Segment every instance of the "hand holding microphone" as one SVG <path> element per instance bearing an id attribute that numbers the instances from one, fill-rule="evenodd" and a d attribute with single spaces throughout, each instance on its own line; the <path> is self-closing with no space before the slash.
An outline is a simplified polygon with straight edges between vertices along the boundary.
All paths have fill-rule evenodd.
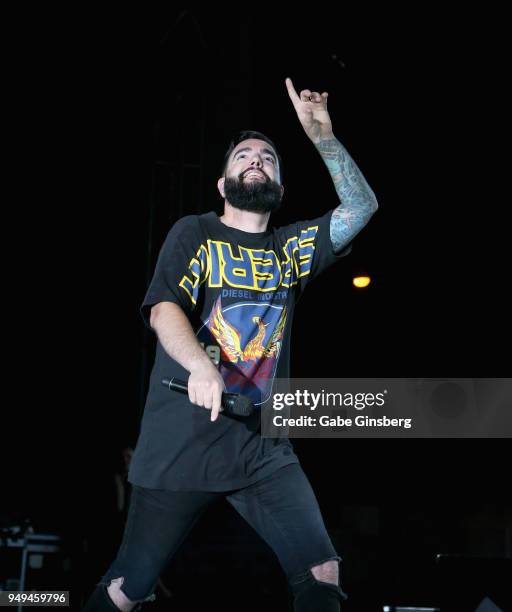
<path id="1" fill-rule="evenodd" d="M 216 376 L 207 376 L 191 373 L 188 383 L 175 378 L 163 379 L 162 384 L 172 390 L 188 395 L 191 402 L 195 404 L 212 410 L 211 421 L 215 421 L 222 407 L 227 414 L 238 416 L 248 416 L 253 412 L 254 408 L 251 400 L 247 397 L 241 394 L 228 393 L 223 392 L 224 384 L 222 377 L 218 371 L 214 370 Z"/>

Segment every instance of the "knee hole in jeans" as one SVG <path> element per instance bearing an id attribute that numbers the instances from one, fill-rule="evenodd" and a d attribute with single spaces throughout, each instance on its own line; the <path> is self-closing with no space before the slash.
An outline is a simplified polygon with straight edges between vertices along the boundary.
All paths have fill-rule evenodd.
<path id="1" fill-rule="evenodd" d="M 111 579 L 107 587 L 107 589 L 113 585 L 112 593 L 109 592 L 109 595 L 116 605 L 122 604 L 125 606 L 134 606 L 132 610 L 136 610 L 140 609 L 140 604 L 147 601 L 153 601 L 157 598 L 153 591 L 153 593 L 146 597 L 131 599 L 125 592 L 122 587 L 124 583 L 125 578 L 122 576 Z"/>
<path id="2" fill-rule="evenodd" d="M 334 560 L 329 560 L 325 562 L 311 567 L 310 571 L 313 577 L 317 582 L 338 585 L 339 583 L 339 576 L 338 561 Z"/>

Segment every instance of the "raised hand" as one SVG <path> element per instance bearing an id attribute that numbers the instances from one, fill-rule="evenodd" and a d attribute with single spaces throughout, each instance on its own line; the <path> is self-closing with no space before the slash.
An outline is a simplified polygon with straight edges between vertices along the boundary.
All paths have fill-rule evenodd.
<path id="1" fill-rule="evenodd" d="M 333 138 L 332 123 L 327 108 L 327 91 L 321 94 L 317 92 L 312 92 L 307 89 L 301 91 L 299 96 L 296 91 L 290 78 L 286 78 L 285 82 L 290 98 L 293 104 L 300 122 L 309 138 L 316 144 L 321 140 L 328 138 Z"/>

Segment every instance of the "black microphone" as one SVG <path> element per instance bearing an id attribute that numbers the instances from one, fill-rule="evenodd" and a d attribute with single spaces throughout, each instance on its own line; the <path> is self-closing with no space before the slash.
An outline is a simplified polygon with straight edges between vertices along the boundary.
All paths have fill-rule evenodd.
<path id="1" fill-rule="evenodd" d="M 251 415 L 254 410 L 254 406 L 250 398 L 242 394 L 239 394 L 223 392 L 222 395 L 221 404 L 225 412 L 230 415 L 246 417 Z M 168 379 L 162 379 L 162 384 L 172 390 L 188 395 L 188 383 L 174 378 Z"/>

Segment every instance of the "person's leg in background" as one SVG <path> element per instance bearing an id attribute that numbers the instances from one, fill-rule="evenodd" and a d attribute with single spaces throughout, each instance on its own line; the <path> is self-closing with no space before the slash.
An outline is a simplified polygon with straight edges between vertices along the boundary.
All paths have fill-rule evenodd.
<path id="1" fill-rule="evenodd" d="M 123 537 L 116 559 L 99 582 L 83 608 L 84 612 L 98 612 L 119 610 L 126 612 L 139 609 L 144 601 L 152 600 L 159 577 L 194 525 L 209 505 L 221 496 L 217 493 L 193 491 L 169 491 L 149 489 L 133 486 L 129 510 Z"/>
<path id="2" fill-rule="evenodd" d="M 338 570 L 341 559 L 335 550 L 326 530 L 316 497 L 299 463 L 295 463 L 281 468 L 269 477 L 245 488 L 229 493 L 226 498 L 239 513 L 257 532 L 275 552 L 286 575 L 293 595 L 295 612 L 340 612 L 341 604 L 347 597 L 340 587 Z"/>

